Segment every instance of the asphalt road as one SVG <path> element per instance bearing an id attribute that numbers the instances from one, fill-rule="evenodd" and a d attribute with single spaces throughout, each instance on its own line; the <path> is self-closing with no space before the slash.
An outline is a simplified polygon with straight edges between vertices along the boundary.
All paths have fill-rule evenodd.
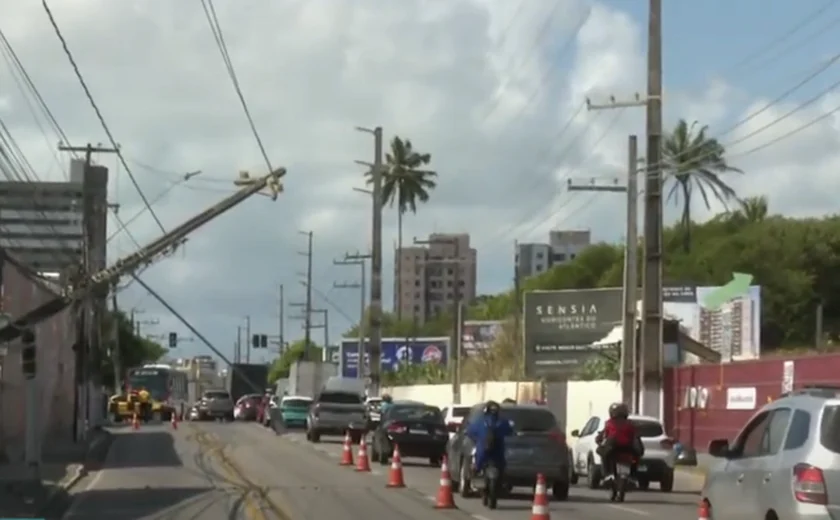
<path id="1" fill-rule="evenodd" d="M 175 432 L 167 425 L 143 425 L 138 432 L 125 428 L 113 428 L 114 441 L 103 465 L 75 487 L 71 495 L 72 501 L 61 519 L 66 520 L 110 520 L 116 518 L 124 520 L 191 520 L 201 518 L 239 520 L 272 520 L 276 518 L 262 501 L 257 491 L 237 477 L 231 469 L 220 462 L 217 453 L 219 446 L 205 436 L 200 435 L 183 425 Z"/>
<path id="2" fill-rule="evenodd" d="M 341 449 L 340 439 L 327 437 L 319 444 L 308 443 L 301 432 L 287 432 L 280 435 L 253 423 L 196 423 L 196 427 L 218 437 L 226 447 L 226 453 L 254 481 L 269 488 L 270 496 L 295 519 L 319 520 L 339 516 L 346 518 L 403 518 L 407 519 L 470 518 L 481 520 L 521 520 L 530 514 L 532 498 L 527 490 L 511 499 L 501 500 L 496 511 L 485 509 L 478 500 L 455 498 L 460 511 L 440 511 L 433 509 L 432 502 L 438 488 L 441 469 L 429 466 L 427 461 L 407 458 L 404 462 L 404 474 L 408 490 L 385 489 L 388 468 L 374 465 L 372 474 L 360 474 L 338 465 Z M 590 490 L 582 485 L 573 487 L 569 502 L 551 502 L 551 512 L 554 517 L 570 520 L 602 519 L 609 515 L 621 514 L 623 518 L 634 517 L 656 520 L 683 520 L 696 519 L 701 481 L 697 476 L 679 474 L 672 494 L 655 491 L 629 493 L 623 504 L 609 503 L 606 491 Z"/>

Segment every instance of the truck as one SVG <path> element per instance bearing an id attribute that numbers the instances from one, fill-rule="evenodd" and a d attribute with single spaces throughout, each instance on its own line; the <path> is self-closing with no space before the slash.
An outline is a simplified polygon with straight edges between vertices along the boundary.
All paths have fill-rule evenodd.
<path id="1" fill-rule="evenodd" d="M 313 398 L 317 396 L 324 384 L 329 378 L 337 375 L 338 371 L 338 367 L 331 363 L 327 363 L 320 361 L 298 361 L 291 365 L 287 391 L 287 395 L 302 396 Z"/>
<path id="2" fill-rule="evenodd" d="M 230 394 L 232 400 L 235 402 L 241 397 L 248 394 L 263 394 L 266 390 L 268 386 L 268 366 L 264 364 L 255 364 L 233 363 L 227 372 L 227 389 Z"/>

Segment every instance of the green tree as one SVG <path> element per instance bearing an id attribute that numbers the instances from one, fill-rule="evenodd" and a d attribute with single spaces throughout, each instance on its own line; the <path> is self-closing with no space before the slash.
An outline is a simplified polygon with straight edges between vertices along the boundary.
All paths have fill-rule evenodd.
<path id="1" fill-rule="evenodd" d="M 383 204 L 397 205 L 398 233 L 398 251 L 402 249 L 403 239 L 403 216 L 407 212 L 417 213 L 417 203 L 427 203 L 430 197 L 429 192 L 436 188 L 436 172 L 423 168 L 431 162 L 431 154 L 416 152 L 410 140 L 403 140 L 396 135 L 390 143 L 390 152 L 385 155 L 386 168 L 383 175 L 382 194 Z M 373 183 L 371 170 L 367 174 L 367 184 Z M 398 273 L 401 266 L 400 254 L 396 259 Z M 398 305 L 397 311 L 398 317 L 401 317 L 401 310 Z"/>
<path id="2" fill-rule="evenodd" d="M 728 164 L 725 157 L 725 147 L 714 138 L 707 136 L 708 126 L 703 126 L 695 131 L 697 125 L 696 121 L 689 126 L 685 120 L 681 119 L 673 130 L 665 139 L 663 145 L 663 168 L 668 179 L 673 179 L 673 184 L 668 195 L 669 201 L 681 199 L 682 207 L 681 225 L 684 236 L 683 246 L 687 252 L 691 249 L 691 202 L 696 189 L 708 210 L 713 198 L 725 203 L 736 197 L 736 193 L 722 178 L 723 174 L 730 172 L 742 173 L 742 171 Z"/>
<path id="3" fill-rule="evenodd" d="M 156 342 L 136 335 L 134 327 L 124 312 L 115 313 L 111 312 L 107 317 L 106 330 L 113 330 L 114 325 L 118 326 L 119 342 L 119 359 L 123 372 L 130 368 L 157 361 L 166 355 L 167 349 Z M 113 388 L 115 384 L 114 371 L 115 367 L 114 360 L 116 353 L 116 346 L 113 341 L 109 339 L 106 343 L 109 355 L 102 357 L 100 371 L 105 386 Z"/>
<path id="4" fill-rule="evenodd" d="M 766 219 L 768 215 L 768 202 L 766 196 L 760 196 L 758 197 L 750 197 L 746 198 L 741 201 L 741 208 L 735 212 L 748 223 L 753 223 L 760 222 Z"/>
<path id="5" fill-rule="evenodd" d="M 268 379 L 271 386 L 279 379 L 289 377 L 290 369 L 293 363 L 303 359 L 306 345 L 305 340 L 298 340 L 291 343 L 281 356 L 274 360 L 269 369 Z M 322 348 L 313 342 L 310 342 L 311 348 L 310 352 L 314 359 L 322 359 Z"/>

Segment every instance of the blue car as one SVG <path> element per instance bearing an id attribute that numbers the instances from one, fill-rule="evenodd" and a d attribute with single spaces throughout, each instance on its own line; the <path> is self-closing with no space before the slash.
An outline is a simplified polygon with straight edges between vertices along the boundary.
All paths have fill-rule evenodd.
<path id="1" fill-rule="evenodd" d="M 284 396 L 280 403 L 280 414 L 284 427 L 289 428 L 297 427 L 301 428 L 305 427 L 308 413 L 313 401 L 311 398 L 303 396 Z"/>

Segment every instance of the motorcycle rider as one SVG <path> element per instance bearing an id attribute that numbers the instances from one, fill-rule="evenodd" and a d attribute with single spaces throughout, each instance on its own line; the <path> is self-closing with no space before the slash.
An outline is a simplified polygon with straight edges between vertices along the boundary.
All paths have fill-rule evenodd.
<path id="1" fill-rule="evenodd" d="M 618 455 L 628 453 L 637 458 L 641 456 L 643 450 L 634 425 L 629 419 L 629 407 L 624 403 L 618 402 L 610 405 L 609 410 L 609 418 L 606 422 L 603 430 L 596 435 L 597 450 L 602 459 L 603 473 L 608 480 L 613 476 L 615 462 Z"/>
<path id="2" fill-rule="evenodd" d="M 487 462 L 492 460 L 495 464 L 500 476 L 499 481 L 506 465 L 505 454 L 505 437 L 514 434 L 512 425 L 509 421 L 500 419 L 500 406 L 497 402 L 490 400 L 485 405 L 482 415 L 467 426 L 466 435 L 475 443 L 475 451 L 474 468 L 475 475 L 480 475 L 485 468 Z"/>

